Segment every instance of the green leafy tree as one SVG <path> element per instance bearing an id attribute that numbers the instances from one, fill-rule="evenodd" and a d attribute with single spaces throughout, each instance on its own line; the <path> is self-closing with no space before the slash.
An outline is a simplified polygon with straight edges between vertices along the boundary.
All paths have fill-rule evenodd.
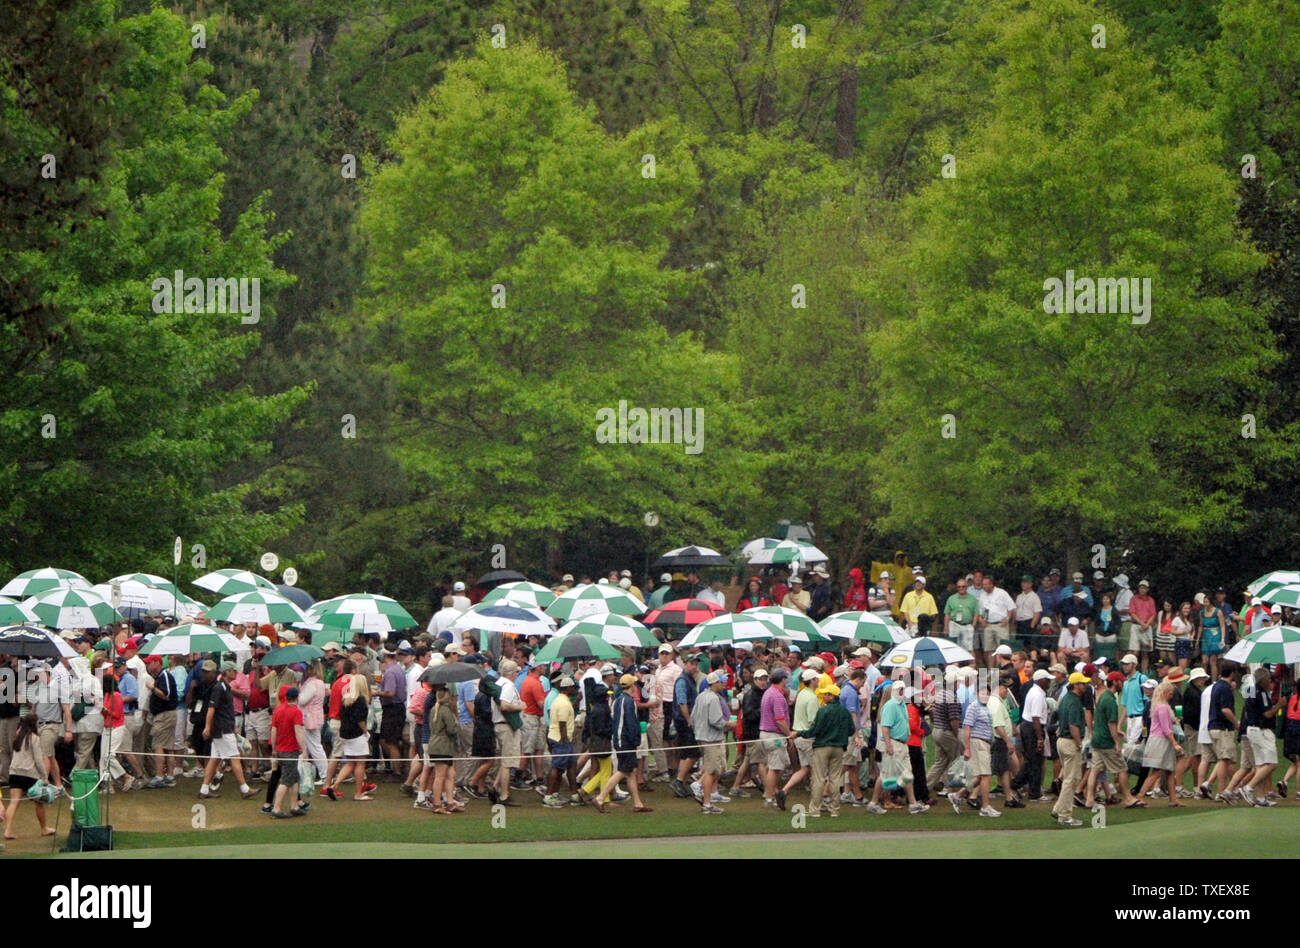
<path id="1" fill-rule="evenodd" d="M 211 561 L 249 563 L 265 538 L 284 532 L 302 512 L 290 504 L 274 511 L 250 511 L 245 505 L 270 447 L 269 436 L 307 395 L 305 386 L 286 386 L 278 393 L 256 396 L 246 386 L 220 384 L 239 373 L 259 341 L 257 329 L 241 323 L 240 312 L 155 312 L 155 280 L 181 270 L 188 276 L 261 280 L 263 321 L 272 321 L 274 292 L 289 279 L 273 265 L 268 214 L 255 199 L 224 236 L 216 226 L 223 187 L 221 142 L 250 100 L 228 101 L 206 81 L 210 67 L 190 59 L 189 26 L 174 14 L 158 10 L 115 23 L 112 30 L 128 50 L 108 74 L 108 105 L 120 136 L 91 201 L 108 212 L 72 229 L 56 252 L 32 246 L 28 259 L 50 291 L 44 299 L 67 327 L 62 337 L 27 368 L 8 377 L 0 424 L 0 522 L 3 526 L 2 566 L 13 570 L 57 561 L 97 577 L 132 568 L 168 572 L 173 534 L 204 545 Z"/>
<path id="2" fill-rule="evenodd" d="M 916 529 L 937 550 L 979 552 L 998 562 L 1011 562 L 1026 551 L 1024 536 L 1053 536 L 1074 568 L 1095 536 L 1141 527 L 1181 534 L 1212 528 L 1240 512 L 1241 491 L 1251 478 L 1254 443 L 1240 438 L 1240 416 L 1259 400 L 1259 369 L 1274 359 L 1262 312 L 1246 301 L 1240 287 L 1261 264 L 1235 225 L 1233 181 L 1216 157 L 1220 146 L 1203 113 L 1160 91 L 1150 62 L 1131 51 L 1123 29 L 1109 29 L 1105 51 L 1088 44 L 1097 12 L 1072 0 L 1054 0 L 1031 8 L 995 3 L 987 15 L 998 28 L 984 55 L 992 65 L 992 110 L 960 144 L 964 159 L 955 178 L 933 182 L 907 205 L 912 235 L 897 260 L 880 265 L 867 292 L 880 305 L 898 305 L 897 316 L 874 336 L 881 406 L 892 428 L 879 464 L 896 475 L 882 494 L 888 524 Z M 1045 312 L 1049 279 L 1066 279 L 1067 269 L 1084 278 L 1151 278 L 1149 323 L 1139 315 Z"/>

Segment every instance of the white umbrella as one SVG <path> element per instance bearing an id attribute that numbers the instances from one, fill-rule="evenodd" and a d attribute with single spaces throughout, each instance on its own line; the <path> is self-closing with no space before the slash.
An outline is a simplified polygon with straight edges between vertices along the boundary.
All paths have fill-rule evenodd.
<path id="1" fill-rule="evenodd" d="M 633 619 L 612 613 L 604 613 L 569 622 L 556 633 L 557 638 L 576 633 L 598 637 L 612 645 L 635 648 L 649 648 L 656 647 L 661 643 L 643 624 Z"/>
<path id="2" fill-rule="evenodd" d="M 273 624 L 278 622 L 286 624 L 305 621 L 306 617 L 298 606 L 274 591 L 260 590 L 245 592 L 225 597 L 207 611 L 207 617 L 213 621 L 224 621 L 235 623 Z"/>
<path id="3" fill-rule="evenodd" d="M 749 558 L 750 565 L 787 564 L 804 563 L 828 562 L 828 556 L 813 544 L 803 540 L 784 540 L 776 545 L 760 550 Z"/>
<path id="4" fill-rule="evenodd" d="M 259 589 L 278 594 L 278 589 L 269 579 L 247 570 L 226 568 L 213 571 L 193 581 L 194 585 L 214 592 L 224 597 L 244 592 L 254 591 Z"/>
<path id="5" fill-rule="evenodd" d="M 209 652 L 235 652 L 246 651 L 249 646 L 234 636 L 208 625 L 183 624 L 151 638 L 140 650 L 140 656 L 157 655 L 184 655 Z"/>
<path id="6" fill-rule="evenodd" d="M 535 608 L 543 610 L 554 602 L 557 597 L 551 590 L 542 585 L 526 581 L 508 582 L 496 587 L 484 596 L 482 603 L 490 605 L 504 603 Z"/>
<path id="7" fill-rule="evenodd" d="M 503 603 L 486 605 L 480 602 L 462 614 L 448 627 L 450 631 L 480 630 L 512 635 L 555 635 L 555 621 L 540 610 Z"/>
<path id="8" fill-rule="evenodd" d="M 119 610 L 146 611 L 155 610 L 170 614 L 174 608 L 178 617 L 194 615 L 203 610 L 204 606 L 184 594 L 149 585 L 137 580 L 119 580 L 120 596 Z M 92 587 L 106 600 L 111 601 L 112 595 L 112 581 Z"/>
<path id="9" fill-rule="evenodd" d="M 767 621 L 777 629 L 776 635 L 793 641 L 804 642 L 826 641 L 827 637 L 818 627 L 814 621 L 801 612 L 787 607 L 775 606 L 761 606 L 743 610 L 742 615 L 751 615 Z"/>
<path id="10" fill-rule="evenodd" d="M 122 616 L 105 598 L 91 588 L 76 588 L 65 586 L 50 590 L 26 600 L 24 604 L 39 616 L 42 624 L 50 628 L 96 628 L 121 620 Z"/>
<path id="11" fill-rule="evenodd" d="M 842 638 L 858 641 L 872 641 L 887 645 L 893 645 L 908 641 L 911 637 L 890 618 L 864 611 L 847 611 L 829 615 L 818 624 L 824 635 L 834 638 Z"/>

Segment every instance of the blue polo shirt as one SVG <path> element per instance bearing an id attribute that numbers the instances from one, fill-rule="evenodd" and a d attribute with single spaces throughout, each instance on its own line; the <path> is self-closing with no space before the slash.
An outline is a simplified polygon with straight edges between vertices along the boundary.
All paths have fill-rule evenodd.
<path id="1" fill-rule="evenodd" d="M 1149 677 L 1136 670 L 1124 683 L 1121 690 L 1121 700 L 1125 707 L 1126 715 L 1130 717 L 1142 715 L 1146 707 L 1146 699 L 1141 686 Z"/>
<path id="2" fill-rule="evenodd" d="M 458 713 L 459 723 L 466 725 L 473 724 L 472 713 L 473 702 L 478 692 L 478 680 L 475 679 L 459 683 L 456 687 L 458 702 Z"/>
<path id="3" fill-rule="evenodd" d="M 857 713 L 860 717 L 861 705 L 860 696 L 856 687 L 850 683 L 846 683 L 841 689 L 839 697 L 839 703 L 847 710 L 851 713 Z"/>

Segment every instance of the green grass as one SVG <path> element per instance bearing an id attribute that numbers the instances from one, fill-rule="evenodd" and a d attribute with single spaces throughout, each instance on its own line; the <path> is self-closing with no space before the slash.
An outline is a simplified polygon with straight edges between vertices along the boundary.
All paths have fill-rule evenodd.
<path id="1" fill-rule="evenodd" d="M 706 825 L 685 827 L 678 819 L 673 838 L 638 839 L 635 847 L 605 845 L 605 841 L 519 842 L 504 847 L 505 830 L 494 831 L 497 842 L 423 843 L 405 839 L 401 841 L 342 841 L 352 834 L 334 831 L 296 842 L 279 833 L 271 842 L 263 832 L 259 843 L 248 839 L 254 831 L 230 831 L 215 840 L 210 833 L 198 847 L 193 835 L 171 841 L 171 834 L 121 834 L 117 853 L 84 854 L 73 858 L 253 858 L 268 854 L 290 858 L 529 858 L 680 857 L 684 852 L 721 858 L 755 858 L 779 853 L 784 858 L 866 855 L 879 852 L 882 842 L 891 856 L 909 858 L 1061 858 L 1159 858 L 1185 849 L 1192 840 L 1214 839 L 1217 858 L 1247 858 L 1274 851 L 1279 839 L 1296 838 L 1300 817 L 1292 808 L 1204 810 L 1109 823 L 1105 829 L 1023 829 L 1012 831 L 1000 820 L 996 829 L 979 831 L 969 819 L 959 832 L 943 832 L 963 821 L 950 813 L 945 827 L 924 817 L 866 820 L 810 821 L 812 829 L 774 832 L 771 825 L 741 840 L 731 835 L 695 847 L 703 830 L 726 833 L 746 832 L 751 820 L 710 819 Z M 1043 819 L 1032 819 L 1034 827 L 1042 827 Z"/>

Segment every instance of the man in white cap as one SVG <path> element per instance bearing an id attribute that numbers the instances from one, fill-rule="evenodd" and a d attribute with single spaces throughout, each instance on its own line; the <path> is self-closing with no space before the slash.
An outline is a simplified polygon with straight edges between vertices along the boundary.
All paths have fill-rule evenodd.
<path id="1" fill-rule="evenodd" d="M 890 617 L 897 605 L 896 596 L 893 586 L 893 575 L 889 570 L 885 570 L 880 573 L 877 583 L 871 586 L 868 591 L 868 610 L 873 614 L 885 617 Z"/>
<path id="2" fill-rule="evenodd" d="M 798 676 L 801 685 L 795 699 L 790 727 L 792 732 L 805 731 L 810 729 L 821 705 L 816 695 L 817 688 L 822 676 L 821 672 L 811 667 L 804 667 Z M 788 779 L 783 787 L 776 791 L 776 800 L 780 808 L 784 810 L 787 794 L 810 776 L 813 757 L 813 742 L 811 738 L 795 737 L 793 741 L 798 759 L 798 766 Z"/>
<path id="3" fill-rule="evenodd" d="M 1057 645 L 1057 659 L 1064 664 L 1087 662 L 1090 658 L 1090 646 L 1087 634 L 1077 617 L 1070 616 L 1061 630 Z"/>
<path id="4" fill-rule="evenodd" d="M 814 588 L 810 592 L 809 617 L 818 622 L 830 615 L 833 609 L 833 605 L 829 578 L 829 574 L 824 565 L 819 563 L 811 572 L 814 584 Z"/>
<path id="5" fill-rule="evenodd" d="M 956 592 L 948 597 L 944 606 L 944 636 L 964 649 L 974 652 L 975 647 L 975 621 L 978 615 L 980 602 L 976 595 L 972 594 L 966 578 L 960 576 L 956 581 Z"/>
<path id="6" fill-rule="evenodd" d="M 453 586 L 453 606 L 461 612 L 468 610 L 472 604 L 469 598 L 465 595 L 466 589 L 466 584 L 461 581 L 456 581 Z"/>
<path id="7" fill-rule="evenodd" d="M 619 586 L 628 592 L 644 605 L 645 597 L 641 589 L 632 582 L 632 572 L 628 569 L 623 569 L 620 574 L 620 579 Z M 627 585 L 623 585 L 623 580 L 627 580 Z"/>
<path id="8" fill-rule="evenodd" d="M 879 717 L 879 729 L 878 740 L 882 759 L 880 775 L 874 786 L 871 799 L 866 808 L 867 812 L 876 815 L 883 815 L 886 811 L 880 804 L 880 795 L 887 781 L 904 787 L 907 797 L 909 814 L 916 815 L 928 811 L 930 807 L 917 801 L 913 784 L 913 776 L 910 755 L 906 744 L 911 734 L 904 696 L 907 686 L 902 680 L 893 683 L 887 697 L 882 701 Z"/>
<path id="9" fill-rule="evenodd" d="M 1044 802 L 1043 785 L 1043 771 L 1048 739 L 1047 725 L 1048 715 L 1046 691 L 1054 677 L 1048 670 L 1039 668 L 1033 674 L 1030 686 L 1025 690 L 1020 725 L 1020 743 L 1024 764 L 1012 782 L 1013 791 L 1025 788 L 1028 802 Z"/>
<path id="10" fill-rule="evenodd" d="M 652 721 L 652 725 L 659 728 L 658 744 L 651 740 L 651 748 L 654 758 L 655 775 L 650 778 L 651 782 L 670 782 L 672 773 L 679 763 L 670 732 L 673 722 L 672 712 L 676 679 L 682 674 L 683 666 L 675 660 L 675 650 L 671 644 L 663 643 L 658 647 L 658 665 L 654 675 L 654 686 L 660 701 L 660 719 L 656 722 Z"/>
<path id="11" fill-rule="evenodd" d="M 810 606 L 810 595 L 803 587 L 803 579 L 797 574 L 792 574 L 789 580 L 790 588 L 781 601 L 780 605 L 797 611 L 806 614 Z"/>
<path id="12" fill-rule="evenodd" d="M 926 580 L 924 576 L 918 575 L 914 577 L 913 588 L 906 593 L 900 606 L 900 611 L 904 626 L 913 638 L 929 631 L 929 624 L 938 613 L 937 605 L 933 597 L 926 589 Z M 926 616 L 924 628 L 922 628 L 922 618 Z"/>
<path id="13" fill-rule="evenodd" d="M 722 590 L 723 584 L 723 579 L 715 574 L 708 588 L 703 590 L 699 593 L 697 598 L 702 601 L 711 603 L 725 610 L 726 604 L 725 595 Z"/>
<path id="14" fill-rule="evenodd" d="M 730 709 L 724 698 L 725 676 L 716 670 L 706 676 L 705 685 L 697 695 L 691 713 L 691 723 L 700 751 L 700 775 L 701 791 L 698 798 L 704 814 L 718 814 L 725 812 L 713 802 L 716 798 L 726 803 L 730 798 L 714 796 L 722 774 L 726 768 L 726 756 L 724 742 L 727 732 L 734 727 L 730 721 Z"/>
<path id="15" fill-rule="evenodd" d="M 671 592 L 672 574 L 665 572 L 660 575 L 658 584 L 650 594 L 646 602 L 647 610 L 661 609 Z"/>

